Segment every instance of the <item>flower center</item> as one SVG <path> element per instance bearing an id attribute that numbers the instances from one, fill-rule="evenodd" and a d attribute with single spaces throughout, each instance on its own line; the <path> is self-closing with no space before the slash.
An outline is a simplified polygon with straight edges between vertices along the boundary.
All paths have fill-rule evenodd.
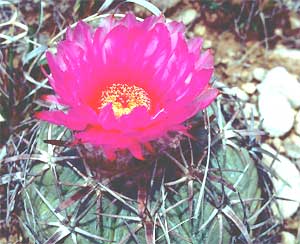
<path id="1" fill-rule="evenodd" d="M 151 102 L 148 93 L 144 89 L 134 85 L 130 85 L 117 83 L 115 83 L 103 90 L 100 97 L 100 104 L 99 109 L 101 109 L 107 105 L 107 104 L 112 103 L 112 108 L 115 115 L 117 117 L 131 113 L 134 108 L 141 106 L 145 106 L 149 111 Z"/>

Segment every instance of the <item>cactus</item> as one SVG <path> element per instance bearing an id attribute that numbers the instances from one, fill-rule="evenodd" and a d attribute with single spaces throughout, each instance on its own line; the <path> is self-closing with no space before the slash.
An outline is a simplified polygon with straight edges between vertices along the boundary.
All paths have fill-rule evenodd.
<path id="1" fill-rule="evenodd" d="M 252 239 L 251 225 L 255 223 L 260 203 L 261 190 L 258 184 L 259 178 L 255 161 L 251 153 L 251 146 L 245 136 L 237 135 L 226 119 L 230 114 L 226 111 L 226 106 L 220 106 L 220 96 L 218 102 L 210 106 L 205 113 L 201 112 L 189 122 L 191 126 L 190 134 L 192 138 L 183 136 L 174 136 L 174 142 L 167 147 L 157 146 L 154 153 L 148 155 L 144 161 L 134 159 L 121 152 L 114 162 L 108 161 L 98 152 L 80 147 L 61 146 L 70 138 L 69 132 L 61 127 L 41 123 L 38 139 L 34 145 L 34 152 L 40 156 L 40 161 L 32 161 L 26 173 L 26 183 L 22 195 L 24 210 L 22 216 L 22 226 L 30 240 L 34 243 L 201 243 L 239 243 L 244 242 L 251 243 Z"/>

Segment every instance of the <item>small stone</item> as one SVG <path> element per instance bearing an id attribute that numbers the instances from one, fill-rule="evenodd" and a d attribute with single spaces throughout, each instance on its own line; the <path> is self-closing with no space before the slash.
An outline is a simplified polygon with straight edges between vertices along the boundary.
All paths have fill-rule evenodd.
<path id="1" fill-rule="evenodd" d="M 272 206 L 275 215 L 281 218 L 281 216 L 286 219 L 292 216 L 297 210 L 299 206 L 300 198 L 300 174 L 298 170 L 294 164 L 287 158 L 281 155 L 278 155 L 276 151 L 272 147 L 267 144 L 262 144 L 262 148 L 275 156 L 279 159 L 274 161 L 274 158 L 266 154 L 263 154 L 262 162 L 273 171 L 272 178 L 273 183 L 276 196 L 277 197 L 291 200 L 292 201 L 284 200 L 279 200 L 275 202 Z"/>
<path id="2" fill-rule="evenodd" d="M 279 94 L 274 94 L 270 92 L 266 92 L 259 94 L 258 102 L 258 106 L 264 130 L 274 137 L 279 137 L 284 135 L 292 129 L 294 122 L 294 111 L 288 101 L 283 95 Z"/>
<path id="3" fill-rule="evenodd" d="M 232 90 L 233 94 L 235 94 L 240 100 L 245 101 L 245 102 L 249 100 L 249 96 L 246 94 L 248 93 L 246 93 L 238 87 L 233 87 Z"/>
<path id="4" fill-rule="evenodd" d="M 283 144 L 286 152 L 289 157 L 296 159 L 300 159 L 300 136 L 293 134 L 291 136 L 284 140 Z"/>
<path id="5" fill-rule="evenodd" d="M 196 18 L 198 13 L 197 12 L 195 9 L 189 8 L 191 9 L 186 9 L 182 11 L 180 15 L 178 16 L 177 20 L 181 21 L 186 25 L 188 25 L 192 23 Z"/>
<path id="6" fill-rule="evenodd" d="M 296 241 L 296 237 L 291 233 L 286 231 L 282 231 L 281 234 L 281 240 L 282 238 L 281 243 L 284 244 L 294 244 L 298 243 Z"/>
<path id="7" fill-rule="evenodd" d="M 161 10 L 164 11 L 168 9 L 176 6 L 180 1 L 181 0 L 152 0 L 151 2 Z"/>
<path id="8" fill-rule="evenodd" d="M 0 114 L 0 122 L 4 122 L 5 121 L 4 117 Z"/>
<path id="9" fill-rule="evenodd" d="M 256 89 L 256 85 L 254 83 L 248 82 L 243 84 L 242 84 L 241 88 L 247 93 L 251 95 L 255 93 Z"/>
<path id="10" fill-rule="evenodd" d="M 204 40 L 203 45 L 203 49 L 207 49 L 212 47 L 212 41 L 208 40 Z"/>
<path id="11" fill-rule="evenodd" d="M 283 67 L 276 67 L 268 71 L 268 72 L 266 76 L 260 85 L 258 85 L 258 89 L 260 93 L 271 92 L 274 94 L 280 94 L 286 97 L 293 107 L 296 108 L 300 107 L 300 84 L 297 80 L 295 76 L 291 74 Z"/>
<path id="12" fill-rule="evenodd" d="M 267 72 L 266 69 L 258 67 L 259 68 L 255 68 L 252 72 L 253 76 L 256 80 L 261 81 L 265 78 Z"/>
<path id="13" fill-rule="evenodd" d="M 7 155 L 7 151 L 6 146 L 2 146 L 1 148 L 0 146 L 0 160 L 1 160 Z"/>
<path id="14" fill-rule="evenodd" d="M 224 64 L 226 64 L 230 62 L 232 60 L 228 57 L 224 57 L 220 59 L 222 60 L 220 62 Z"/>
<path id="15" fill-rule="evenodd" d="M 296 116 L 295 119 L 295 127 L 294 125 L 295 132 L 296 134 L 300 135 L 300 111 L 298 111 Z"/>
<path id="16" fill-rule="evenodd" d="M 253 113 L 253 117 L 256 118 L 259 116 L 258 109 L 257 111 L 257 106 L 255 104 L 251 103 L 245 103 L 243 110 L 244 113 L 246 118 L 248 119 L 252 118 L 251 117 Z"/>
<path id="17" fill-rule="evenodd" d="M 295 12 L 294 14 L 293 11 L 291 11 L 289 21 L 290 19 L 291 29 L 296 29 L 300 28 L 300 22 L 298 14 Z"/>
<path id="18" fill-rule="evenodd" d="M 250 73 L 248 69 L 243 69 L 245 70 L 242 70 L 240 74 L 240 78 L 245 82 L 246 82 L 245 84 L 249 83 L 253 80 L 253 76 L 251 72 Z M 236 56 L 236 53 L 235 54 Z"/>
<path id="19" fill-rule="evenodd" d="M 241 100 L 246 102 L 247 101 L 249 100 L 249 97 L 247 93 L 242 90 L 238 87 L 233 87 L 231 88 L 226 88 L 222 89 L 225 90 L 223 91 L 230 95 L 235 96 Z"/>
<path id="20" fill-rule="evenodd" d="M 261 146 L 262 149 L 275 156 L 276 157 L 278 156 L 278 152 L 271 146 L 270 147 L 269 143 L 262 143 Z M 263 154 L 263 161 L 262 159 L 263 164 L 267 166 L 267 167 L 271 167 L 274 163 L 274 160 L 272 156 L 271 158 L 271 156 L 267 154 Z"/>
<path id="21" fill-rule="evenodd" d="M 195 35 L 200 36 L 204 36 L 206 32 L 206 28 L 205 26 L 201 24 L 197 24 L 194 29 L 194 31 Z"/>
<path id="22" fill-rule="evenodd" d="M 282 29 L 278 28 L 277 27 L 274 31 L 275 35 L 280 36 L 284 35 L 283 34 L 283 33 Z"/>
<path id="23" fill-rule="evenodd" d="M 273 55 L 276 55 L 282 58 L 287 58 L 291 59 L 298 60 L 300 61 L 300 50 L 296 49 L 287 49 L 284 47 L 281 47 L 277 48 L 273 51 Z"/>
<path id="24" fill-rule="evenodd" d="M 285 151 L 285 149 L 283 145 L 283 142 L 280 138 L 276 137 L 272 140 L 272 143 L 276 149 L 277 149 L 279 153 L 284 153 Z"/>

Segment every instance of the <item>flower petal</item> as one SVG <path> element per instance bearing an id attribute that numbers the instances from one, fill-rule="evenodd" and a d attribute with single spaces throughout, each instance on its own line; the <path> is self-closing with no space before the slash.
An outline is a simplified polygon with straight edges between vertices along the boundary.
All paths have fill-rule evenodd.
<path id="1" fill-rule="evenodd" d="M 218 94 L 217 90 L 210 87 L 209 82 L 213 72 L 213 58 L 210 51 L 201 52 L 203 39 L 197 38 L 187 41 L 184 34 L 184 24 L 173 21 L 167 24 L 163 16 L 151 16 L 142 21 L 138 21 L 134 15 L 130 13 L 120 20 L 112 16 L 99 20 L 99 26 L 95 31 L 87 24 L 81 21 L 72 29 L 67 30 L 66 39 L 60 42 L 55 55 L 48 52 L 46 55 L 51 73 L 48 77 L 49 81 L 55 92 L 55 97 L 49 97 L 51 101 L 61 104 L 65 112 L 57 110 L 37 113 L 36 117 L 59 125 L 63 125 L 74 131 L 76 142 L 92 144 L 96 147 L 101 147 L 107 157 L 114 160 L 117 150 L 129 150 L 134 157 L 143 160 L 143 148 L 150 148 L 151 142 L 163 137 L 167 138 L 170 131 L 174 131 L 188 135 L 188 131 L 184 123 L 202 109 L 206 108 L 215 98 Z M 120 91 L 108 96 L 117 96 L 109 103 L 102 107 L 100 101 L 107 88 L 115 84 L 127 85 L 126 87 L 137 87 L 145 91 L 150 102 L 144 106 L 139 103 L 132 103 L 128 114 L 116 115 L 114 110 Z M 122 106 L 126 106 L 127 100 L 122 96 Z M 140 94 L 134 94 L 137 98 Z"/>

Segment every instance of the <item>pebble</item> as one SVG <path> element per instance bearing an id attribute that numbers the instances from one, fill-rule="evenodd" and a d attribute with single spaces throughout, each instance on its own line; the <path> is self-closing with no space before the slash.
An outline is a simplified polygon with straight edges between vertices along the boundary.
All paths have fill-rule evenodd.
<path id="1" fill-rule="evenodd" d="M 196 18 L 198 13 L 197 12 L 195 9 L 189 8 L 191 9 L 186 9 L 181 12 L 181 13 L 177 18 L 177 20 L 181 21 L 186 25 L 188 25 L 192 23 Z"/>
<path id="2" fill-rule="evenodd" d="M 5 121 L 4 117 L 0 114 L 0 122 L 4 122 Z"/>
<path id="3" fill-rule="evenodd" d="M 296 134 L 300 135 L 300 111 L 298 111 L 296 117 L 295 118 L 295 122 L 294 129 Z"/>
<path id="4" fill-rule="evenodd" d="M 258 101 L 258 106 L 262 122 L 262 125 L 265 131 L 269 133 L 273 137 L 279 137 L 284 135 L 292 129 L 294 122 L 294 111 L 291 106 L 287 99 L 283 95 L 279 94 L 273 94 L 269 92 L 266 92 L 259 94 Z"/>
<path id="5" fill-rule="evenodd" d="M 300 50 L 296 49 L 287 49 L 283 47 L 279 47 L 277 48 L 273 51 L 273 55 L 276 55 L 282 58 L 287 58 L 291 59 L 298 60 L 300 61 Z"/>
<path id="6" fill-rule="evenodd" d="M 243 84 L 242 84 L 241 88 L 247 93 L 250 95 L 254 94 L 256 90 L 256 85 L 254 83 L 248 82 Z"/>
<path id="7" fill-rule="evenodd" d="M 245 103 L 243 110 L 244 113 L 246 118 L 248 119 L 252 118 L 251 117 L 253 113 L 253 117 L 256 118 L 259 116 L 259 115 L 256 104 L 250 103 Z"/>
<path id="8" fill-rule="evenodd" d="M 246 102 L 247 100 L 248 102 L 249 98 L 248 94 L 238 87 L 232 87 L 231 90 L 230 94 L 234 96 L 235 96 L 241 100 Z"/>
<path id="9" fill-rule="evenodd" d="M 201 24 L 197 24 L 194 29 L 194 31 L 195 35 L 200 36 L 204 36 L 206 33 L 206 28 L 205 26 Z"/>
<path id="10" fill-rule="evenodd" d="M 294 12 L 290 13 L 290 18 L 289 18 L 291 26 L 291 29 L 296 29 L 300 28 L 300 22 L 298 14 L 295 12 L 296 13 L 292 13 Z"/>
<path id="11" fill-rule="evenodd" d="M 240 72 L 240 77 L 245 83 L 245 84 L 249 83 L 253 80 L 253 76 L 251 72 L 248 71 L 250 70 L 245 69 Z M 236 52 L 234 55 L 236 56 Z"/>
<path id="12" fill-rule="evenodd" d="M 296 240 L 295 234 L 294 236 L 292 233 L 286 231 L 282 231 L 281 234 L 281 240 L 282 238 L 281 243 L 284 244 L 295 244 L 297 243 Z"/>
<path id="13" fill-rule="evenodd" d="M 274 30 L 274 34 L 278 36 L 282 36 L 283 34 L 283 30 L 281 28 L 277 28 Z"/>
<path id="14" fill-rule="evenodd" d="M 283 145 L 288 156 L 294 159 L 300 159 L 300 136 L 293 134 L 287 138 L 283 141 Z"/>
<path id="15" fill-rule="evenodd" d="M 181 0 L 166 0 L 168 1 L 162 0 L 164 1 L 160 0 L 152 0 L 151 2 L 157 7 L 161 10 L 164 11 L 168 9 L 176 6 L 180 1 Z"/>
<path id="16" fill-rule="evenodd" d="M 2 160 L 7 154 L 6 146 L 2 146 L 1 148 L 0 146 L 0 160 Z"/>
<path id="17" fill-rule="evenodd" d="M 280 138 L 276 137 L 272 140 L 272 142 L 273 146 L 277 149 L 279 153 L 284 153 L 286 152 L 284 146 L 283 147 L 283 142 Z"/>
<path id="18" fill-rule="evenodd" d="M 212 41 L 208 40 L 204 40 L 203 45 L 203 49 L 207 49 L 212 47 Z"/>
<path id="19" fill-rule="evenodd" d="M 277 155 L 277 151 L 267 144 L 262 144 L 262 148 L 267 151 L 276 156 L 277 156 L 278 160 L 274 160 L 271 156 L 264 154 L 262 161 L 266 166 L 271 167 L 272 165 L 272 169 L 275 174 L 272 174 L 272 180 L 274 187 L 275 193 L 277 197 L 293 200 L 294 201 L 278 200 L 274 204 L 273 202 L 272 209 L 274 210 L 274 214 L 280 218 L 282 217 L 286 219 L 292 216 L 297 210 L 299 206 L 300 198 L 300 174 L 298 170 L 294 164 L 287 158 L 281 155 Z"/>
<path id="20" fill-rule="evenodd" d="M 268 71 L 268 72 L 266 76 L 260 85 L 258 85 L 258 89 L 261 94 L 270 93 L 274 95 L 280 94 L 287 98 L 288 100 L 294 108 L 299 108 L 300 106 L 300 84 L 297 80 L 295 76 L 291 74 L 283 67 L 276 67 Z"/>
<path id="21" fill-rule="evenodd" d="M 257 68 L 255 68 L 252 72 L 253 77 L 257 80 L 260 81 L 261 81 L 265 78 L 267 71 L 266 69 L 259 67 Z"/>

